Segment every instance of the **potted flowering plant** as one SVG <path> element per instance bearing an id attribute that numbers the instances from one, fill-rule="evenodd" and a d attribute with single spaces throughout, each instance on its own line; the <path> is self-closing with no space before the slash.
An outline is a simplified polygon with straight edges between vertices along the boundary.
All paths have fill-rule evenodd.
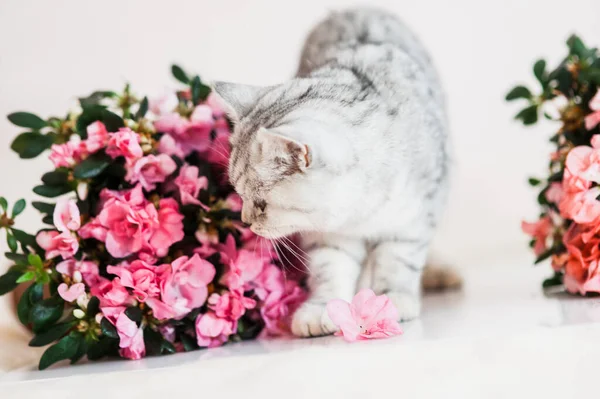
<path id="1" fill-rule="evenodd" d="M 6 294 L 22 284 L 28 286 L 18 301 L 17 312 L 19 320 L 34 331 L 30 346 L 49 346 L 40 359 L 39 368 L 43 369 L 61 360 L 76 362 L 84 357 L 93 360 L 108 356 L 119 356 L 131 359 L 218 346 L 228 342 L 287 334 L 291 314 L 305 297 L 301 273 L 283 273 L 281 259 L 289 258 L 278 250 L 278 243 L 258 239 L 240 220 L 241 200 L 228 183 L 226 168 L 229 155 L 230 124 L 210 88 L 196 76 L 190 77 L 179 66 L 172 66 L 173 75 L 185 86 L 153 101 L 134 95 L 128 84 L 122 92 L 97 91 L 79 100 L 80 108 L 62 117 L 42 118 L 28 112 L 16 112 L 7 117 L 12 123 L 28 130 L 16 137 L 11 147 L 23 159 L 33 158 L 47 151 L 54 166 L 33 190 L 36 195 L 57 201 L 37 201 L 30 204 L 40 212 L 47 227 L 32 235 L 16 228 L 15 219 L 25 208 L 25 200 L 16 201 L 12 206 L 0 196 L 0 229 L 4 230 L 10 251 L 4 255 L 14 264 L 0 278 L 0 294 Z"/>

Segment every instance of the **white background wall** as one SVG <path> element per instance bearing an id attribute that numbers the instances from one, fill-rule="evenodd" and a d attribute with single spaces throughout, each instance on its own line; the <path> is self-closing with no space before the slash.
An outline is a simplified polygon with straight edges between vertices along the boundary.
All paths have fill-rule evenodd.
<path id="1" fill-rule="evenodd" d="M 120 89 L 127 79 L 139 93 L 157 94 L 174 83 L 169 74 L 169 65 L 175 62 L 208 78 L 263 84 L 279 82 L 293 75 L 302 41 L 309 28 L 330 10 L 350 6 L 353 2 L 312 0 L 196 1 L 105 0 L 98 2 L 75 0 L 0 0 L 0 116 L 19 110 L 32 111 L 44 116 L 63 113 L 76 97 L 98 89 Z M 549 147 L 544 143 L 555 127 L 549 124 L 526 130 L 511 120 L 517 109 L 502 102 L 506 91 L 517 81 L 534 82 L 529 69 L 537 57 L 542 56 L 555 63 L 565 54 L 564 42 L 571 32 L 578 32 L 589 42 L 600 45 L 600 3 L 596 0 L 510 0 L 498 1 L 468 0 L 441 1 L 427 0 L 369 1 L 395 12 L 415 29 L 429 48 L 441 74 L 448 96 L 455 151 L 455 174 L 453 194 L 445 223 L 439 236 L 439 247 L 444 258 L 461 266 L 482 264 L 486 258 L 503 256 L 506 251 L 524 251 L 527 240 L 519 231 L 521 217 L 535 215 L 534 193 L 527 188 L 525 178 L 529 173 L 543 172 Z M 13 201 L 21 197 L 32 198 L 31 189 L 51 164 L 45 159 L 30 161 L 21 160 L 9 150 L 9 144 L 20 131 L 2 117 L 0 121 L 0 193 Z M 37 212 L 30 208 L 21 219 L 22 226 L 33 231 L 39 222 Z"/>

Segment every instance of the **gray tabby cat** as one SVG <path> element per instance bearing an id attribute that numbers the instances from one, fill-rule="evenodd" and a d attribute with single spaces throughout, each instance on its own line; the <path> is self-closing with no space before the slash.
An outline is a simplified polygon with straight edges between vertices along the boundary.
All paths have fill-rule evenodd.
<path id="1" fill-rule="evenodd" d="M 412 33 L 394 16 L 379 10 L 359 9 L 332 14 L 310 33 L 304 48 L 297 77 L 283 84 L 267 87 L 258 87 L 227 83 L 215 83 L 215 90 L 222 98 L 235 124 L 229 170 L 230 180 L 244 201 L 242 218 L 259 235 L 274 239 L 302 231 L 302 246 L 309 258 L 311 298 L 294 314 L 292 329 L 297 336 L 313 336 L 332 333 L 336 328 L 326 314 L 326 303 L 333 298 L 351 299 L 359 288 L 370 287 L 378 294 L 387 294 L 397 307 L 402 320 L 412 319 L 420 313 L 420 282 L 433 232 L 443 209 L 448 189 L 448 135 L 443 95 L 437 75 L 424 49 Z"/>

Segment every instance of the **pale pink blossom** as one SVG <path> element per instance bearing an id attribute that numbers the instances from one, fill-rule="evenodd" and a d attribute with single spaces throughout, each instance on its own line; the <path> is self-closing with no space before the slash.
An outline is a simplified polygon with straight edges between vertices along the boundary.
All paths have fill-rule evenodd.
<path id="1" fill-rule="evenodd" d="M 83 143 L 84 146 L 88 154 L 94 153 L 106 146 L 108 142 L 109 134 L 104 124 L 100 121 L 96 121 L 89 125 L 86 129 L 87 135 L 87 139 Z"/>
<path id="2" fill-rule="evenodd" d="M 110 133 L 106 153 L 114 159 L 120 156 L 122 156 L 130 163 L 142 157 L 143 155 L 143 151 L 139 143 L 140 139 L 140 135 L 128 128 L 121 128 L 118 132 Z"/>
<path id="3" fill-rule="evenodd" d="M 199 176 L 199 171 L 198 167 L 186 164 L 181 167 L 178 177 L 174 180 L 174 184 L 178 187 L 182 205 L 192 204 L 201 206 L 205 209 L 210 209 L 199 201 L 197 198 L 201 190 L 208 188 L 208 179 L 204 176 Z"/>
<path id="4" fill-rule="evenodd" d="M 231 211 L 236 212 L 241 212 L 243 204 L 242 201 L 241 197 L 236 193 L 233 193 L 229 194 L 225 201 L 226 201 L 227 206 Z"/>
<path id="5" fill-rule="evenodd" d="M 549 187 L 545 193 L 545 196 L 548 202 L 556 204 L 559 204 L 562 199 L 563 199 L 564 195 L 563 187 L 561 183 L 557 182 L 554 182 L 549 185 Z"/>
<path id="6" fill-rule="evenodd" d="M 550 234 L 552 230 L 552 222 L 549 216 L 546 216 L 533 223 L 522 221 L 521 228 L 524 233 L 530 236 L 535 240 L 534 247 L 534 253 L 538 256 L 544 252 L 547 248 L 546 243 L 547 238 Z"/>
<path id="7" fill-rule="evenodd" d="M 143 331 L 142 327 L 138 327 L 135 322 L 129 319 L 123 311 L 118 317 L 115 324 L 119 337 L 120 356 L 134 360 L 140 359 L 145 356 L 145 347 L 143 337 Z"/>
<path id="8" fill-rule="evenodd" d="M 214 125 L 213 112 L 209 105 L 203 104 L 196 106 L 189 119 L 187 119 L 175 112 L 164 114 L 155 123 L 155 127 L 158 132 L 169 134 L 178 144 L 186 156 L 193 151 L 203 152 L 209 148 L 211 143 L 210 138 L 210 134 Z"/>
<path id="9" fill-rule="evenodd" d="M 111 198 L 106 201 L 97 219 L 100 224 L 107 229 L 106 238 L 106 249 L 114 258 L 122 258 L 139 251 L 144 247 L 154 231 L 158 222 L 158 215 L 155 207 L 150 203 L 141 204 L 136 206 L 117 198 Z"/>
<path id="10" fill-rule="evenodd" d="M 181 145 L 169 134 L 164 134 L 161 138 L 159 142 L 159 146 L 158 151 L 161 153 L 173 156 L 176 156 L 182 159 L 186 156 Z"/>
<path id="11" fill-rule="evenodd" d="M 170 264 L 160 266 L 159 277 L 161 281 L 160 287 L 162 301 L 172 309 L 170 317 L 179 319 L 184 316 L 192 310 L 201 306 L 205 303 L 208 294 L 207 285 L 211 283 L 215 275 L 216 271 L 212 264 L 195 254 L 190 258 L 183 256 L 178 258 Z M 160 315 L 153 309 L 157 318 L 161 319 Z"/>
<path id="12" fill-rule="evenodd" d="M 79 236 L 84 239 L 88 239 L 92 238 L 100 241 L 105 243 L 107 232 L 107 228 L 102 225 L 97 219 L 92 219 L 87 223 L 80 228 L 78 232 Z"/>
<path id="13" fill-rule="evenodd" d="M 120 278 L 117 277 L 112 280 L 103 280 L 101 283 L 91 287 L 91 294 L 99 298 L 102 311 L 106 314 L 104 308 L 126 307 L 135 303 L 135 298 L 132 297 L 126 287 L 121 284 Z"/>
<path id="14" fill-rule="evenodd" d="M 398 321 L 398 311 L 388 297 L 385 295 L 376 296 L 374 292 L 369 289 L 363 289 L 356 294 L 351 303 L 338 299 L 334 299 L 327 304 L 327 311 L 330 318 L 341 331 L 336 335 L 343 335 L 344 339 L 350 342 L 376 338 L 385 338 L 403 333 Z"/>
<path id="15" fill-rule="evenodd" d="M 286 280 L 283 285 L 285 289 L 269 292 L 264 300 L 260 310 L 262 318 L 265 323 L 265 327 L 261 335 L 264 337 L 269 337 L 290 335 L 291 318 L 300 305 L 306 300 L 307 294 L 294 280 Z"/>
<path id="16" fill-rule="evenodd" d="M 177 242 L 182 240 L 184 236 L 183 225 L 184 216 L 179 211 L 179 206 L 175 200 L 171 198 L 160 199 L 158 214 L 158 222 L 149 240 L 149 244 L 159 256 L 165 256 L 170 246 Z"/>
<path id="17" fill-rule="evenodd" d="M 265 263 L 263 258 L 251 251 L 244 249 L 237 250 L 234 237 L 229 234 L 224 245 L 220 245 L 220 250 L 222 262 L 228 265 L 228 270 L 222 277 L 221 282 L 232 290 L 242 288 L 255 279 L 262 271 Z"/>
<path id="18" fill-rule="evenodd" d="M 70 286 L 62 282 L 57 289 L 58 294 L 67 302 L 74 302 L 79 297 L 85 293 L 85 285 L 82 283 L 76 283 Z"/>
<path id="19" fill-rule="evenodd" d="M 117 266 L 107 266 L 107 272 L 120 277 L 120 283 L 125 287 L 130 288 L 133 296 L 140 302 L 145 302 L 148 297 L 156 297 L 160 295 L 159 282 L 156 274 L 157 267 L 148 264 L 140 260 L 136 260 L 131 263 L 124 262 Z"/>
<path id="20" fill-rule="evenodd" d="M 162 96 L 149 100 L 149 108 L 152 113 L 156 115 L 161 115 L 173 112 L 179 104 L 179 100 L 176 93 L 172 91 L 166 91 Z"/>
<path id="21" fill-rule="evenodd" d="M 70 259 L 76 254 L 79 248 L 79 244 L 76 238 L 71 233 L 66 231 L 61 233 L 57 231 L 40 231 L 36 237 L 37 244 L 46 252 L 45 255 L 46 259 L 51 259 L 60 256 L 64 259 Z"/>
<path id="22" fill-rule="evenodd" d="M 218 318 L 225 318 L 236 321 L 243 316 L 247 309 L 253 309 L 256 305 L 256 301 L 248 297 L 244 297 L 243 292 L 238 290 L 234 291 L 228 291 L 221 295 L 216 293 L 212 294 L 208 299 L 209 308 L 213 310 Z"/>
<path id="23" fill-rule="evenodd" d="M 591 109 L 592 113 L 591 113 L 585 117 L 585 126 L 588 131 L 594 129 L 600 122 L 600 90 L 598 90 L 596 94 L 592 99 L 589 104 L 589 108 Z"/>
<path id="24" fill-rule="evenodd" d="M 219 318 L 214 312 L 208 312 L 198 316 L 195 323 L 196 330 L 197 342 L 200 347 L 206 347 L 210 348 L 219 346 L 226 342 L 231 334 L 233 334 L 236 327 L 236 325 L 234 321 L 223 318 Z"/>
<path id="25" fill-rule="evenodd" d="M 51 152 L 49 158 L 56 168 L 63 167 L 69 168 L 73 166 L 82 160 L 84 154 L 82 151 L 81 143 L 74 141 L 70 141 L 63 144 L 53 144 L 51 147 Z"/>
<path id="26" fill-rule="evenodd" d="M 99 275 L 99 270 L 97 262 L 83 260 L 79 261 L 75 259 L 69 259 L 61 262 L 56 265 L 56 271 L 72 278 L 76 270 L 81 273 L 83 280 L 89 287 L 94 286 L 105 280 L 104 278 Z"/>
<path id="27" fill-rule="evenodd" d="M 53 222 L 55 226 L 60 232 L 69 231 L 78 231 L 81 225 L 81 216 L 76 201 L 71 199 L 61 199 L 56 204 L 53 215 Z"/>
<path id="28" fill-rule="evenodd" d="M 150 191 L 155 189 L 157 183 L 162 183 L 176 170 L 177 166 L 173 159 L 169 155 L 163 154 L 157 155 L 148 155 L 139 159 L 129 166 L 127 171 L 126 180 L 131 183 L 135 183 L 139 182 L 145 190 Z"/>

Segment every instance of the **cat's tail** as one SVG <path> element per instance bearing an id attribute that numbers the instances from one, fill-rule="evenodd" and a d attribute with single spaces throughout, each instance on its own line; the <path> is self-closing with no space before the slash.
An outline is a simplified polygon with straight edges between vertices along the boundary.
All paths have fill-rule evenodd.
<path id="1" fill-rule="evenodd" d="M 428 263 L 423 270 L 422 278 L 421 280 L 423 291 L 428 292 L 450 290 L 455 290 L 460 288 L 463 284 L 463 280 L 459 272 L 455 269 L 448 266 Z"/>

